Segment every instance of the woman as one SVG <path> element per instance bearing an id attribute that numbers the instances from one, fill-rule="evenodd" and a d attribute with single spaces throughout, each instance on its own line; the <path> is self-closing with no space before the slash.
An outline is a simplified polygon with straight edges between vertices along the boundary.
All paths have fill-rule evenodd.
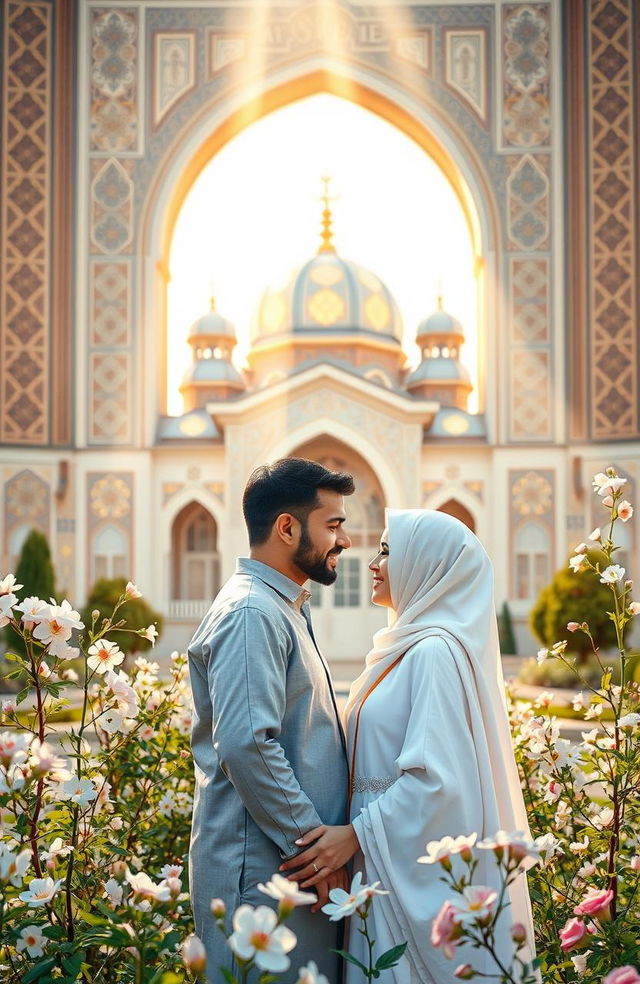
<path id="1" fill-rule="evenodd" d="M 527 820 L 511 744 L 498 645 L 491 563 L 475 535 L 457 520 L 443 513 L 419 510 L 389 510 L 379 552 L 369 566 L 373 573 L 372 601 L 389 609 L 389 626 L 377 632 L 363 672 L 353 684 L 345 711 L 352 774 L 351 823 L 343 827 L 321 827 L 308 833 L 299 843 L 310 847 L 295 859 L 300 868 L 294 876 L 307 888 L 355 855 L 355 867 L 363 869 L 366 882 L 380 881 L 390 894 L 376 898 L 371 910 L 370 934 L 376 941 L 376 955 L 406 939 L 407 951 L 396 968 L 382 973 L 382 984 L 453 984 L 456 965 L 467 962 L 486 974 L 495 968 L 482 952 L 459 946 L 454 960 L 448 960 L 430 942 L 431 923 L 451 892 L 441 880 L 441 866 L 417 864 L 427 841 L 476 832 L 479 840 L 500 830 L 527 830 Z M 521 876 L 511 891 L 512 907 L 501 918 L 499 949 L 504 956 L 513 952 L 508 933 L 512 922 L 523 922 L 533 937 L 526 882 Z M 497 869 L 492 851 L 480 851 L 474 884 L 496 885 Z M 350 949 L 362 962 L 368 963 L 363 936 L 351 930 Z M 361 981 L 361 971 L 348 966 L 347 984 Z"/>

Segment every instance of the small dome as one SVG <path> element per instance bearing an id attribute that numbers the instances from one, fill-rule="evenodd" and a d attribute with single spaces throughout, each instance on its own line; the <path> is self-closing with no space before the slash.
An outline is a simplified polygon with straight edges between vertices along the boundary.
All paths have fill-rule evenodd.
<path id="1" fill-rule="evenodd" d="M 183 380 L 183 386 L 193 382 L 222 383 L 244 389 L 244 384 L 240 374 L 233 364 L 226 360 L 210 358 L 194 361 L 185 374 Z"/>
<path id="2" fill-rule="evenodd" d="M 425 336 L 432 335 L 463 336 L 464 332 L 461 324 L 454 316 L 440 307 L 420 324 L 417 331 L 417 341 L 420 342 Z"/>
<path id="3" fill-rule="evenodd" d="M 235 328 L 232 322 L 221 316 L 215 309 L 215 303 L 212 297 L 210 311 L 198 319 L 191 325 L 188 335 L 188 341 L 196 337 L 208 336 L 218 338 L 226 337 L 235 340 L 236 336 Z"/>
<path id="4" fill-rule="evenodd" d="M 402 337 L 402 318 L 396 302 L 386 286 L 377 276 L 358 264 L 340 257 L 332 249 L 321 252 L 292 274 L 283 288 L 266 290 L 260 302 L 252 331 L 252 343 L 271 337 L 287 334 L 306 334 L 322 332 L 367 334 L 385 338 L 400 344 Z"/>

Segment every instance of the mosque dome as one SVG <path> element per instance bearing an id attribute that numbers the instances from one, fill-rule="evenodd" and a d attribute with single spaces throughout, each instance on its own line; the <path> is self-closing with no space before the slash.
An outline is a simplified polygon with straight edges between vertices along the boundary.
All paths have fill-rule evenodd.
<path id="1" fill-rule="evenodd" d="M 235 328 L 232 322 L 224 318 L 215 308 L 215 302 L 212 297 L 210 304 L 210 310 L 205 314 L 196 320 L 190 327 L 187 340 L 190 345 L 199 338 L 216 339 L 233 339 L 235 343 L 236 335 Z"/>
<path id="2" fill-rule="evenodd" d="M 443 335 L 449 336 L 456 335 L 462 339 L 464 336 L 464 331 L 460 322 L 451 314 L 443 309 L 440 305 L 437 310 L 421 322 L 417 330 L 416 341 L 419 346 L 426 336 Z"/>
<path id="3" fill-rule="evenodd" d="M 328 190 L 329 179 L 325 177 L 324 208 L 322 214 L 321 244 L 316 255 L 290 276 L 283 287 L 266 291 L 261 298 L 252 329 L 252 343 L 256 345 L 279 336 L 297 335 L 301 336 L 331 334 L 368 335 L 400 346 L 402 335 L 402 318 L 398 307 L 389 289 L 376 275 L 358 264 L 339 256 L 333 243 L 332 220 Z"/>
<path id="4" fill-rule="evenodd" d="M 465 411 L 469 393 L 473 388 L 468 370 L 460 360 L 461 348 L 464 342 L 464 331 L 460 322 L 452 315 L 443 309 L 442 298 L 438 298 L 438 309 L 420 323 L 416 336 L 416 341 L 421 350 L 422 360 L 406 379 L 406 389 L 416 397 L 436 400 L 446 407 L 454 407 Z"/>
<path id="5" fill-rule="evenodd" d="M 245 389 L 245 383 L 241 375 L 230 360 L 236 343 L 236 336 L 233 324 L 218 313 L 215 308 L 215 300 L 211 298 L 209 311 L 194 322 L 189 330 L 187 341 L 192 350 L 192 361 L 183 378 L 180 388 L 184 401 L 185 411 L 190 412 L 204 407 L 208 401 L 229 399 L 237 395 Z"/>

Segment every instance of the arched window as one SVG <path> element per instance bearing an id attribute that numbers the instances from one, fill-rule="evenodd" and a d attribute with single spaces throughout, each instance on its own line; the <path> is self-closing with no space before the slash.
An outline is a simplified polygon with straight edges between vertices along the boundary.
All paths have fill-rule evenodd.
<path id="1" fill-rule="evenodd" d="M 219 557 L 217 547 L 217 526 L 211 514 L 200 503 L 192 502 L 183 509 L 174 520 L 172 532 L 172 600 L 211 601 L 219 589 Z"/>
<path id="2" fill-rule="evenodd" d="M 549 560 L 550 556 L 550 539 L 548 530 L 540 524 L 534 523 L 528 523 L 519 530 L 515 539 L 514 576 L 514 594 L 516 598 L 526 600 L 534 600 L 540 591 L 550 580 Z"/>
<path id="3" fill-rule="evenodd" d="M 448 514 L 461 521 L 473 532 L 475 532 L 475 521 L 469 510 L 461 503 L 458 500 L 450 499 L 438 507 L 438 511 Z"/>
<path id="4" fill-rule="evenodd" d="M 93 542 L 93 581 L 103 578 L 125 577 L 129 575 L 128 566 L 128 550 L 127 539 L 124 533 L 114 526 L 110 525 L 101 529 L 95 536 Z"/>

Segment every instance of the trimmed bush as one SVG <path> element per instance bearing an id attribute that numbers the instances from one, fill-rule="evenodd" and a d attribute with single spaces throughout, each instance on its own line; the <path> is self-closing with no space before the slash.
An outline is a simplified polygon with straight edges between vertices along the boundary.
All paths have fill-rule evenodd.
<path id="1" fill-rule="evenodd" d="M 117 621 L 125 621 L 128 631 L 111 630 L 103 637 L 109 640 L 115 642 L 125 655 L 145 652 L 152 648 L 152 643 L 146 639 L 132 634 L 131 630 L 142 630 L 155 623 L 159 636 L 162 632 L 163 618 L 158 612 L 154 611 L 144 598 L 127 598 L 117 612 Z M 111 579 L 100 579 L 93 585 L 81 617 L 86 626 L 92 626 L 92 612 L 97 610 L 100 614 L 96 621 L 96 630 L 101 628 L 103 619 L 110 617 L 119 599 L 125 594 L 127 580 L 123 577 Z"/>

